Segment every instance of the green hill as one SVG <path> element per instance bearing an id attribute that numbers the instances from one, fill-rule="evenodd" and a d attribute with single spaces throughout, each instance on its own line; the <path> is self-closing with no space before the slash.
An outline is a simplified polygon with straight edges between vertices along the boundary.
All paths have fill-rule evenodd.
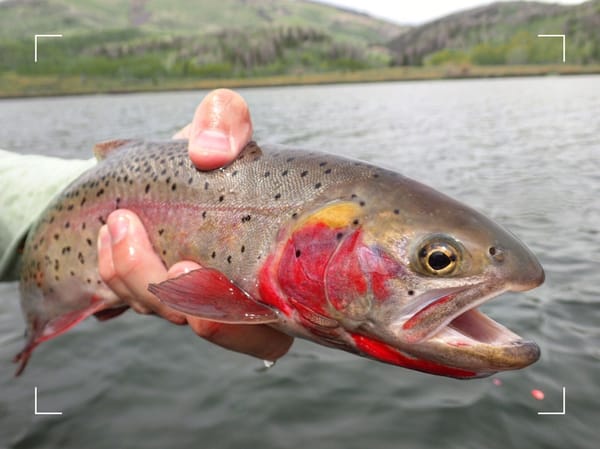
<path id="1" fill-rule="evenodd" d="M 0 4 L 0 38 L 22 38 L 44 33 L 61 33 L 65 36 L 90 33 L 108 30 L 134 28 L 149 33 L 166 33 L 170 35 L 195 35 L 233 29 L 241 30 L 275 26 L 284 26 L 312 28 L 326 32 L 335 38 L 354 42 L 383 43 L 405 30 L 401 26 L 360 13 L 308 1 L 276 0 L 204 0 L 200 1 L 180 0 L 8 0 Z"/>
<path id="2" fill-rule="evenodd" d="M 12 0 L 0 3 L 0 73 L 11 73 L 21 76 L 62 76 L 115 77 L 121 79 L 159 79 L 177 77 L 216 78 L 247 77 L 383 67 L 391 63 L 390 53 L 383 44 L 406 28 L 367 15 L 308 1 L 276 0 L 204 0 L 196 2 L 188 0 Z M 38 64 L 32 60 L 33 34 L 63 34 L 63 39 L 44 40 Z"/>
<path id="3" fill-rule="evenodd" d="M 560 40 L 538 38 L 537 34 L 565 34 L 567 59 L 568 63 L 583 64 L 600 62 L 600 0 L 591 0 L 579 5 L 570 6 L 532 2 L 500 2 L 450 15 L 413 29 L 392 40 L 388 46 L 394 54 L 394 62 L 399 65 L 410 65 L 456 63 L 471 63 L 479 65 L 523 64 L 555 63 L 562 60 L 562 48 Z"/>

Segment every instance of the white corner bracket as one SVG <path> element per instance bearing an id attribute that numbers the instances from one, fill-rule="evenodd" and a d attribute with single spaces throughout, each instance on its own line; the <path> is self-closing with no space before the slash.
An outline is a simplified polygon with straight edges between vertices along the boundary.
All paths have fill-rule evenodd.
<path id="1" fill-rule="evenodd" d="M 562 411 L 554 412 L 537 412 L 539 416 L 540 415 L 566 415 L 566 387 L 562 386 Z"/>
<path id="2" fill-rule="evenodd" d="M 37 387 L 34 387 L 34 414 L 37 415 L 62 415 L 62 412 L 58 411 L 50 412 L 44 412 L 38 411 L 38 399 L 37 395 L 38 389 Z"/>
<path id="3" fill-rule="evenodd" d="M 565 63 L 566 61 L 566 35 L 564 34 L 538 34 L 537 37 L 544 38 L 555 38 L 559 37 L 562 38 L 562 62 Z"/>
<path id="4" fill-rule="evenodd" d="M 38 61 L 38 39 L 41 38 L 60 38 L 64 36 L 61 34 L 35 34 L 34 37 L 34 62 L 37 63 Z"/>

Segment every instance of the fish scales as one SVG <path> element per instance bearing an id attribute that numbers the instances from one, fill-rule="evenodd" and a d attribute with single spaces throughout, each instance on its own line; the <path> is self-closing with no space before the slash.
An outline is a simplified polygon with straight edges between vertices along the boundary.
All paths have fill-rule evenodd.
<path id="1" fill-rule="evenodd" d="M 189 160 L 186 141 L 153 142 L 125 141 L 100 148 L 102 160 L 67 187 L 44 212 L 29 233 L 24 250 L 21 283 L 22 306 L 28 327 L 29 343 L 18 357 L 23 367 L 34 346 L 61 333 L 90 314 L 123 306 L 98 276 L 97 234 L 111 212 L 122 207 L 138 214 L 148 233 L 149 239 L 167 267 L 180 260 L 193 260 L 214 271 L 197 272 L 194 278 L 178 280 L 183 286 L 196 285 L 206 289 L 205 299 L 190 309 L 167 285 L 151 290 L 169 305 L 200 316 L 215 308 L 223 315 L 217 321 L 240 322 L 253 315 L 249 312 L 232 318 L 239 310 L 212 300 L 210 282 L 229 291 L 238 290 L 255 302 L 248 310 L 266 309 L 257 318 L 287 333 L 402 366 L 454 377 L 474 377 L 508 367 L 499 366 L 477 371 L 464 370 L 465 361 L 447 367 L 447 353 L 426 364 L 405 361 L 405 356 L 431 358 L 432 332 L 444 332 L 442 312 L 460 314 L 441 308 L 443 295 L 433 303 L 441 305 L 439 315 L 431 312 L 432 299 L 427 291 L 447 289 L 461 306 L 471 299 L 459 289 L 456 279 L 419 272 L 411 241 L 453 232 L 472 232 L 467 238 L 459 236 L 458 241 L 481 240 L 485 258 L 464 253 L 465 265 L 486 264 L 486 270 L 481 269 L 460 278 L 464 286 L 484 284 L 493 245 L 517 252 L 532 279 L 542 270 L 531 254 L 494 224 L 467 207 L 394 172 L 360 162 L 328 154 L 249 144 L 231 166 L 208 172 L 198 171 Z M 424 343 L 397 336 L 395 311 L 412 309 L 422 313 L 401 318 L 412 327 L 405 334 L 422 339 Z M 517 282 L 503 271 L 502 286 L 485 284 L 477 292 L 504 291 Z M 530 363 L 535 354 L 525 342 L 517 366 Z M 372 338 L 374 323 L 381 322 L 382 329 L 376 329 L 377 339 Z M 467 243 L 445 244 L 447 239 L 438 244 L 459 248 Z M 446 248 L 435 253 L 438 266 Z M 418 297 L 423 307 L 410 306 Z M 357 318 L 368 306 L 367 316 Z M 503 337 L 518 340 L 514 333 Z M 506 354 L 497 357 L 506 364 Z M 374 297 L 382 303 L 376 309 Z"/>
<path id="2" fill-rule="evenodd" d="M 71 267 L 85 266 L 86 278 L 98 284 L 96 240 L 99 229 L 112 211 L 123 207 L 139 215 L 147 230 L 152 243 L 167 266 L 183 259 L 209 264 L 240 282 L 252 275 L 261 258 L 267 254 L 282 223 L 291 220 L 314 200 L 345 190 L 347 184 L 366 179 L 382 170 L 351 161 L 337 160 L 323 153 L 316 159 L 313 153 L 298 151 L 263 151 L 253 144 L 231 165 L 218 171 L 202 172 L 193 167 L 187 154 L 186 141 L 161 143 L 136 143 L 117 151 L 70 185 L 43 216 L 30 234 L 24 252 L 24 281 L 30 283 L 35 279 L 36 267 L 40 266 L 47 268 L 41 287 L 43 294 L 61 290 L 61 281 L 70 277 Z M 178 249 L 173 251 L 173 242 L 178 242 Z"/>

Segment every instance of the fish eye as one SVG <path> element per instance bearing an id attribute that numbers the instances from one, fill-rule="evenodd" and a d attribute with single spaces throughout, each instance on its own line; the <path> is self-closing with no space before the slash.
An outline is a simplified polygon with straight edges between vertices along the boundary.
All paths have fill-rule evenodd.
<path id="1" fill-rule="evenodd" d="M 419 250 L 419 264 L 428 274 L 437 275 L 448 275 L 456 270 L 459 256 L 459 252 L 457 248 L 445 241 L 434 241 L 426 244 Z"/>

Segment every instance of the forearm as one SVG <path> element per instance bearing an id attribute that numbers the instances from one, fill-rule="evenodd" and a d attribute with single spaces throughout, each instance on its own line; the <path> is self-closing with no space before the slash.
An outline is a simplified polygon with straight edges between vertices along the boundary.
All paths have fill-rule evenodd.
<path id="1" fill-rule="evenodd" d="M 70 182 L 84 171 L 95 164 L 95 160 L 70 160 L 37 155 L 22 155 L 0 150 L 0 280 L 15 280 L 18 274 L 19 249 L 31 225 L 55 195 L 63 189 Z"/>

